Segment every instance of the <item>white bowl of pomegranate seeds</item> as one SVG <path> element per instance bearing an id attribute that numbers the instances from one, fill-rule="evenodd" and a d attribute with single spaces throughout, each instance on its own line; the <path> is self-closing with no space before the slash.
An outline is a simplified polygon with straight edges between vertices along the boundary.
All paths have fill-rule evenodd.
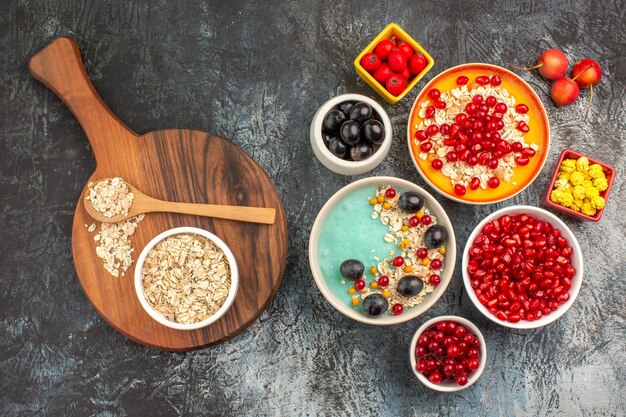
<path id="1" fill-rule="evenodd" d="M 415 333 L 409 350 L 410 360 L 413 372 L 423 384 L 432 389 L 443 392 L 455 392 L 467 388 L 477 381 L 485 368 L 487 356 L 485 341 L 479 329 L 469 320 L 456 316 L 440 316 L 427 321 Z"/>
<path id="2" fill-rule="evenodd" d="M 465 288 L 471 300 L 486 317 L 503 326 L 520 329 L 538 328 L 557 320 L 571 307 L 580 290 L 583 274 L 583 259 L 581 250 L 573 233 L 560 219 L 548 211 L 533 206 L 512 206 L 497 211 L 486 217 L 475 229 L 468 239 L 462 259 L 462 271 Z"/>

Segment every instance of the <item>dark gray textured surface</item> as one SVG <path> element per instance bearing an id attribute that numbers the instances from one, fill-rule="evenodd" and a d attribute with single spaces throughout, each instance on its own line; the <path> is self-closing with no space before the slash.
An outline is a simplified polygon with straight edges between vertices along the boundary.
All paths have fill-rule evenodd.
<path id="1" fill-rule="evenodd" d="M 335 2 L 225 2 L 123 1 L 4 1 L 0 7 L 0 321 L 0 414 L 25 416 L 94 415 L 352 415 L 615 416 L 626 415 L 626 282 L 624 201 L 626 57 L 625 1 L 551 1 L 545 2 L 491 1 L 461 5 L 453 1 L 339 4 Z M 462 290 L 459 266 L 447 293 L 423 318 L 385 330 L 358 324 L 336 313 L 319 293 L 312 280 L 306 255 L 309 230 L 319 209 L 331 194 L 354 179 L 330 173 L 315 159 L 308 143 L 308 124 L 318 105 L 337 93 L 358 92 L 376 96 L 354 73 L 351 60 L 390 20 L 399 23 L 431 52 L 437 62 L 425 81 L 447 67 L 466 62 L 531 63 L 544 47 L 562 48 L 572 61 L 587 56 L 598 60 L 605 71 L 588 124 L 581 123 L 586 97 L 569 108 L 556 109 L 549 99 L 549 84 L 532 73 L 521 74 L 537 91 L 546 104 L 552 128 L 552 145 L 546 168 L 531 187 L 510 201 L 486 207 L 461 206 L 439 197 L 454 224 L 460 249 L 472 229 L 484 216 L 498 208 L 519 203 L 539 205 L 561 149 L 571 147 L 614 165 L 619 173 L 604 217 L 598 225 L 565 219 L 579 239 L 585 255 L 586 273 L 578 300 L 564 317 L 546 328 L 526 332 L 505 330 L 482 318 Z M 96 88 L 115 113 L 137 133 L 172 127 L 200 128 L 230 139 L 251 154 L 269 173 L 283 197 L 290 224 L 289 259 L 282 286 L 267 311 L 251 327 L 227 343 L 190 353 L 170 354 L 134 344 L 105 324 L 89 305 L 74 275 L 70 251 L 71 220 L 76 199 L 95 164 L 82 130 L 64 105 L 26 72 L 27 59 L 57 35 L 75 35 Z M 437 394 L 420 385 L 409 369 L 407 349 L 414 330 L 426 319 L 440 314 L 458 314 L 473 320 L 486 336 L 489 353 L 487 370 L 475 386 L 456 394 Z M 396 134 L 389 157 L 371 175 L 394 175 L 425 185 L 413 168 L 405 149 L 406 119 L 417 89 L 396 106 L 387 106 Z"/>

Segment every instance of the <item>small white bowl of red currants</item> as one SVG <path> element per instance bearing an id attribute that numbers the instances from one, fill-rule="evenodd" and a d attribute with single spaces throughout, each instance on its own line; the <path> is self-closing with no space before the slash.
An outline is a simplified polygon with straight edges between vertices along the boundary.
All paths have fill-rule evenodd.
<path id="1" fill-rule="evenodd" d="M 355 94 L 343 94 L 330 99 L 319 108 L 312 120 L 310 130 L 310 140 L 314 153 L 323 165 L 334 172 L 345 175 L 355 175 L 362 174 L 371 170 L 381 163 L 386 156 L 390 148 L 392 137 L 392 127 L 391 122 L 385 110 L 374 100 L 366 96 Z"/>
<path id="2" fill-rule="evenodd" d="M 409 351 L 411 366 L 414 373 L 423 384 L 434 390 L 442 392 L 456 392 L 469 387 L 479 379 L 486 365 L 487 353 L 484 337 L 478 328 L 471 322 L 464 318 L 456 316 L 440 316 L 427 321 L 417 330 L 412 340 Z"/>

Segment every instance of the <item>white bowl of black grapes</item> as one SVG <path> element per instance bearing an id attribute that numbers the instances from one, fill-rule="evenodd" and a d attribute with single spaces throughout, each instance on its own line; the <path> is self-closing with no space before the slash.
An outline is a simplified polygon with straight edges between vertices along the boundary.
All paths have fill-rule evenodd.
<path id="1" fill-rule="evenodd" d="M 391 121 L 382 106 L 372 99 L 366 96 L 358 94 L 344 94 L 330 99 L 320 107 L 313 118 L 310 129 L 310 138 L 313 151 L 322 164 L 334 172 L 345 175 L 357 175 L 370 171 L 380 164 L 387 154 L 391 145 L 392 133 Z"/>

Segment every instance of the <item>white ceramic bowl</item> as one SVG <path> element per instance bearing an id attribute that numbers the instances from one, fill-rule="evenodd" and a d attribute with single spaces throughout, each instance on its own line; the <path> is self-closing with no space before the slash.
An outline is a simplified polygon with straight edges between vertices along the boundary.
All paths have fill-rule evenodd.
<path id="1" fill-rule="evenodd" d="M 485 340 L 479 329 L 471 322 L 464 318 L 456 316 L 440 316 L 429 320 L 420 326 L 413 337 L 409 350 L 411 368 L 413 372 L 422 383 L 431 389 L 442 392 L 455 392 L 467 388 L 476 382 L 482 374 L 486 364 L 487 356 Z M 463 325 L 480 340 L 480 367 L 469 375 L 467 384 L 463 386 L 457 384 L 455 381 L 445 380 L 438 384 L 431 383 L 427 377 L 420 373 L 416 369 L 416 363 L 415 350 L 419 336 L 427 329 L 433 325 L 442 321 L 453 321 Z"/>
<path id="2" fill-rule="evenodd" d="M 498 324 L 508 327 L 518 329 L 529 329 L 541 327 L 553 322 L 562 316 L 573 304 L 579 292 L 582 283 L 583 273 L 583 258 L 581 249 L 575 236 L 565 223 L 553 214 L 541 208 L 530 206 L 517 205 L 498 210 L 488 216 L 478 224 L 467 241 L 464 251 L 462 261 L 462 272 L 465 289 L 469 297 L 479 311 L 489 319 Z M 471 287 L 470 278 L 467 272 L 467 268 L 469 260 L 469 248 L 486 223 L 498 218 L 505 214 L 511 215 L 524 214 L 531 215 L 540 220 L 548 222 L 554 227 L 558 228 L 562 235 L 573 249 L 572 256 L 572 266 L 576 269 L 576 273 L 572 280 L 572 285 L 569 291 L 570 297 L 568 301 L 558 307 L 559 308 L 551 313 L 533 321 L 520 320 L 519 322 L 513 323 L 501 320 L 489 312 L 487 308 L 480 303 L 474 291 Z"/>
<path id="3" fill-rule="evenodd" d="M 155 320 L 163 325 L 174 329 L 183 330 L 193 330 L 205 327 L 215 322 L 226 313 L 233 303 L 238 289 L 239 275 L 237 263 L 233 254 L 229 247 L 219 238 L 215 235 L 203 229 L 192 227 L 178 227 L 166 231 L 158 235 L 147 244 L 140 254 L 136 264 L 134 278 L 136 294 L 140 303 L 146 312 Z M 202 321 L 191 324 L 184 324 L 171 321 L 167 319 L 161 314 L 151 307 L 149 303 L 144 296 L 142 271 L 144 262 L 151 249 L 158 243 L 168 237 L 177 234 L 195 234 L 203 236 L 215 243 L 224 253 L 228 261 L 231 271 L 231 286 L 227 297 L 224 303 L 213 315 Z"/>
<path id="4" fill-rule="evenodd" d="M 404 322 L 415 318 L 427 311 L 442 296 L 450 282 L 454 270 L 456 255 L 456 242 L 453 227 L 443 208 L 432 195 L 420 187 L 408 181 L 393 177 L 369 177 L 354 182 L 337 191 L 326 203 L 320 211 L 313 225 L 309 242 L 309 261 L 315 282 L 322 294 L 331 305 L 341 313 L 359 322 L 375 325 L 392 325 Z M 324 278 L 318 259 L 318 244 L 321 232 L 321 227 L 330 211 L 337 202 L 352 192 L 367 186 L 381 186 L 387 185 L 419 193 L 424 199 L 425 204 L 438 219 L 438 224 L 444 226 L 448 232 L 448 239 L 446 245 L 446 257 L 440 284 L 424 299 L 423 303 L 406 310 L 400 315 L 386 315 L 372 319 L 342 303 L 328 287 Z"/>
<path id="5" fill-rule="evenodd" d="M 391 122 L 388 115 L 381 105 L 372 99 L 366 96 L 358 94 L 343 94 L 330 99 L 321 106 L 315 114 L 311 123 L 310 130 L 310 140 L 314 153 L 321 163 L 329 169 L 334 172 L 345 175 L 357 175 L 370 171 L 380 164 L 389 152 L 393 134 Z M 324 143 L 322 133 L 322 127 L 323 121 L 326 115 L 332 108 L 346 101 L 365 102 L 371 106 L 374 111 L 378 114 L 383 124 L 385 131 L 385 139 L 376 152 L 368 159 L 361 161 L 348 161 L 338 158 L 330 152 Z"/>

